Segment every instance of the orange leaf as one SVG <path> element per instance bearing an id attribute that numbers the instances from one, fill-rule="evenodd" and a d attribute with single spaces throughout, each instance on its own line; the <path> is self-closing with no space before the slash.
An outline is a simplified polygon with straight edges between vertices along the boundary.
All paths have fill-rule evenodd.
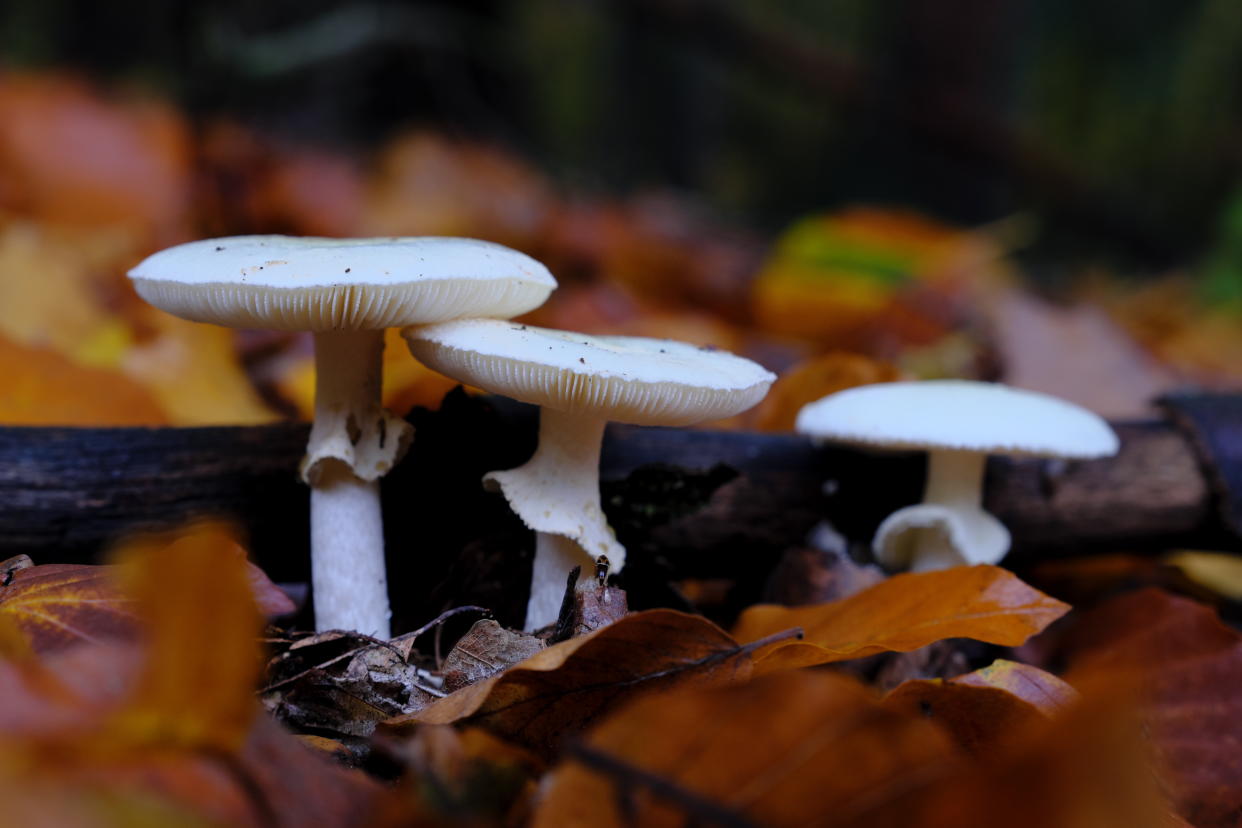
<path id="1" fill-rule="evenodd" d="M 0 375 L 4 375 L 5 391 L 0 397 L 0 423 L 15 425 L 64 425 L 87 426 L 161 425 L 169 422 L 159 404 L 147 390 L 116 371 L 78 365 L 54 352 L 18 346 L 0 336 Z"/>
<path id="2" fill-rule="evenodd" d="M 783 372 L 753 414 L 755 429 L 763 431 L 793 431 L 797 414 L 802 407 L 831 393 L 866 384 L 897 381 L 902 375 L 895 366 L 858 354 L 841 351 L 835 351 L 800 362 Z"/>
<path id="3" fill-rule="evenodd" d="M 682 686 L 704 686 L 744 680 L 751 674 L 750 648 L 741 647 L 727 633 L 702 617 L 666 610 L 652 610 L 633 614 L 595 632 L 549 647 L 501 674 L 461 689 L 423 710 L 387 721 L 385 727 L 402 729 L 419 723 L 442 724 L 465 721 L 482 727 L 545 756 L 552 754 L 566 734 L 577 730 L 636 693 Z"/>
<path id="4" fill-rule="evenodd" d="M 65 76 L 0 73 L 0 111 L 6 113 L 0 124 L 0 203 L 46 221 L 86 225 L 122 225 L 129 229 L 169 238 L 183 232 L 189 210 L 191 149 L 188 130 L 178 114 L 162 103 L 108 100 L 84 82 Z"/>
<path id="5" fill-rule="evenodd" d="M 944 638 L 964 637 L 1007 646 L 1018 646 L 1068 611 L 1069 606 L 1030 587 L 1008 571 L 994 566 L 981 565 L 921 573 L 899 574 L 844 600 L 799 608 L 759 605 L 742 612 L 733 633 L 740 641 L 753 641 L 791 627 L 803 628 L 804 641 L 777 643 L 757 656 L 756 669 L 759 673 L 863 657 L 886 651 L 908 652 Z"/>
<path id="6" fill-rule="evenodd" d="M 169 543 L 148 539 L 132 542 L 117 553 L 122 580 L 144 625 L 146 660 L 134 688 L 114 722 L 118 738 L 231 752 L 244 742 L 257 708 L 253 693 L 261 668 L 261 651 L 257 637 L 263 623 L 250 588 L 248 571 L 231 534 L 216 524 L 201 524 Z"/>

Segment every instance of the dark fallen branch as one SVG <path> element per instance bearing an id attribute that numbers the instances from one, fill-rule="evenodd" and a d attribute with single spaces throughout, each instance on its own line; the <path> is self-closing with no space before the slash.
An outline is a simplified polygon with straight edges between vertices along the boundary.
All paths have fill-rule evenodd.
<path id="1" fill-rule="evenodd" d="M 763 578 L 785 548 L 799 543 L 824 514 L 849 537 L 865 541 L 886 514 L 919 498 L 925 461 L 919 454 L 879 455 L 836 446 L 818 447 L 795 435 L 643 428 L 611 425 L 601 459 L 605 510 L 631 554 L 627 585 L 635 608 L 662 598 L 633 592 L 630 581 L 646 574 L 661 582 L 686 578 Z M 136 429 L 0 428 L 0 557 L 29 553 L 37 562 L 94 561 L 109 543 L 130 532 L 166 528 L 198 515 L 227 515 L 245 527 L 255 559 L 277 580 L 307 580 L 307 492 L 294 473 L 307 435 L 304 425 L 283 424 L 248 428 Z M 451 394 L 440 412 L 414 412 L 417 435 L 412 452 L 383 484 L 393 597 L 422 620 L 467 601 L 520 616 L 525 595 L 513 587 L 528 580 L 530 537 L 499 496 L 481 490 L 483 472 L 517 465 L 534 449 L 534 412 L 506 401 L 484 401 Z M 1210 484 L 1190 439 L 1167 422 L 1118 425 L 1124 448 L 1115 459 L 1069 464 L 995 458 L 989 463 L 986 504 L 1013 531 L 1017 559 L 1105 550 L 1141 551 L 1180 546 L 1237 547 L 1218 517 Z"/>

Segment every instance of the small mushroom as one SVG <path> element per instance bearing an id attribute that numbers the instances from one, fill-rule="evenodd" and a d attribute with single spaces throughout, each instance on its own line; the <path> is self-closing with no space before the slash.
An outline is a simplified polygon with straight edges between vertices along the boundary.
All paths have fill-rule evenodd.
<path id="1" fill-rule="evenodd" d="M 963 564 L 996 563 L 1010 549 L 1010 535 L 1004 525 L 980 506 L 987 454 L 1070 459 L 1090 459 L 1116 454 L 1119 445 L 1117 436 L 1102 418 L 1076 405 L 1048 395 L 982 382 L 944 380 L 939 381 L 883 383 L 846 389 L 805 406 L 797 417 L 796 429 L 815 438 L 892 449 L 921 449 L 929 451 L 927 477 L 923 503 L 896 511 L 882 522 L 872 543 L 877 559 L 888 568 L 922 571 Z"/>
<path id="2" fill-rule="evenodd" d="M 384 328 L 473 316 L 509 317 L 539 306 L 557 284 L 544 267 L 527 256 L 495 244 L 468 239 L 440 238 L 340 239 L 246 236 L 191 242 L 153 254 L 129 272 L 136 289 L 147 302 L 182 318 L 232 327 L 314 332 L 316 383 L 315 417 L 300 474 L 311 487 L 312 584 L 317 630 L 345 629 L 388 638 L 389 610 L 378 480 L 400 460 L 412 436 L 410 425 L 381 408 L 381 361 Z"/>
<path id="3" fill-rule="evenodd" d="M 684 425 L 733 415 L 754 405 L 765 395 L 775 376 L 753 362 L 722 351 L 705 351 L 681 342 L 633 337 L 597 337 L 477 318 L 403 330 L 413 355 L 430 368 L 473 386 L 540 406 L 539 444 L 533 457 L 519 468 L 486 474 L 484 484 L 501 490 L 514 511 L 537 535 L 535 561 L 525 627 L 531 631 L 555 622 L 568 572 L 576 565 L 593 572 L 596 560 L 605 555 L 615 572 L 625 564 L 625 549 L 618 543 L 601 510 L 598 469 L 604 427 L 608 420 L 644 425 Z"/>

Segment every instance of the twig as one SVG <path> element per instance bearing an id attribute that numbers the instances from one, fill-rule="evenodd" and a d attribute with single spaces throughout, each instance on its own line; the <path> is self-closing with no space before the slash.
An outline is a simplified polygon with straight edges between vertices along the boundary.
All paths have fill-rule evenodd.
<path id="1" fill-rule="evenodd" d="M 749 652 L 754 652 L 767 646 L 772 644 L 791 639 L 798 640 L 802 640 L 804 636 L 804 630 L 800 627 L 793 627 L 770 635 L 752 642 L 740 646 L 736 652 L 742 653 Z"/>

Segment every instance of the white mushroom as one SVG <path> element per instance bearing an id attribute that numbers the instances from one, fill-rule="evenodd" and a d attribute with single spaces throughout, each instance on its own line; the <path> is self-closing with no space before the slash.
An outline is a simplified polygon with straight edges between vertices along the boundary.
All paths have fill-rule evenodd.
<path id="1" fill-rule="evenodd" d="M 501 490 L 514 510 L 537 535 L 536 554 L 525 628 L 535 630 L 556 620 L 568 571 L 576 565 L 591 567 L 599 556 L 606 556 L 614 572 L 624 567 L 625 551 L 608 525 L 600 505 L 598 467 L 604 426 L 608 420 L 644 425 L 684 425 L 732 415 L 755 405 L 766 393 L 775 376 L 747 359 L 674 341 L 632 337 L 598 337 L 492 320 L 460 320 L 402 331 L 414 356 L 431 368 L 476 387 L 541 406 L 539 444 L 533 458 L 516 469 L 488 473 L 484 482 Z"/>
<path id="2" fill-rule="evenodd" d="M 557 284 L 544 267 L 525 255 L 498 245 L 469 239 L 443 238 L 338 239 L 249 236 L 203 240 L 177 246 L 152 255 L 129 272 L 138 293 L 150 303 L 182 318 L 232 327 L 314 332 L 316 371 L 315 418 L 301 472 L 311 491 L 312 586 L 318 630 L 342 628 L 388 638 L 389 614 L 378 481 L 403 455 L 412 433 L 407 423 L 383 410 L 381 403 L 381 361 L 384 328 L 454 319 L 463 315 L 509 317 L 541 305 Z"/>
<path id="3" fill-rule="evenodd" d="M 1115 455 L 1119 445 L 1117 436 L 1102 418 L 1083 408 L 1048 395 L 982 382 L 948 380 L 940 381 L 883 383 L 847 389 L 805 406 L 798 415 L 796 429 L 817 438 L 894 449 L 923 449 L 929 452 L 926 486 L 923 503 L 896 511 L 882 522 L 872 543 L 878 560 L 889 568 L 934 569 L 963 564 L 994 563 L 1002 559 L 1011 544 L 1008 529 L 981 507 L 984 468 L 987 454 L 1084 459 Z"/>

